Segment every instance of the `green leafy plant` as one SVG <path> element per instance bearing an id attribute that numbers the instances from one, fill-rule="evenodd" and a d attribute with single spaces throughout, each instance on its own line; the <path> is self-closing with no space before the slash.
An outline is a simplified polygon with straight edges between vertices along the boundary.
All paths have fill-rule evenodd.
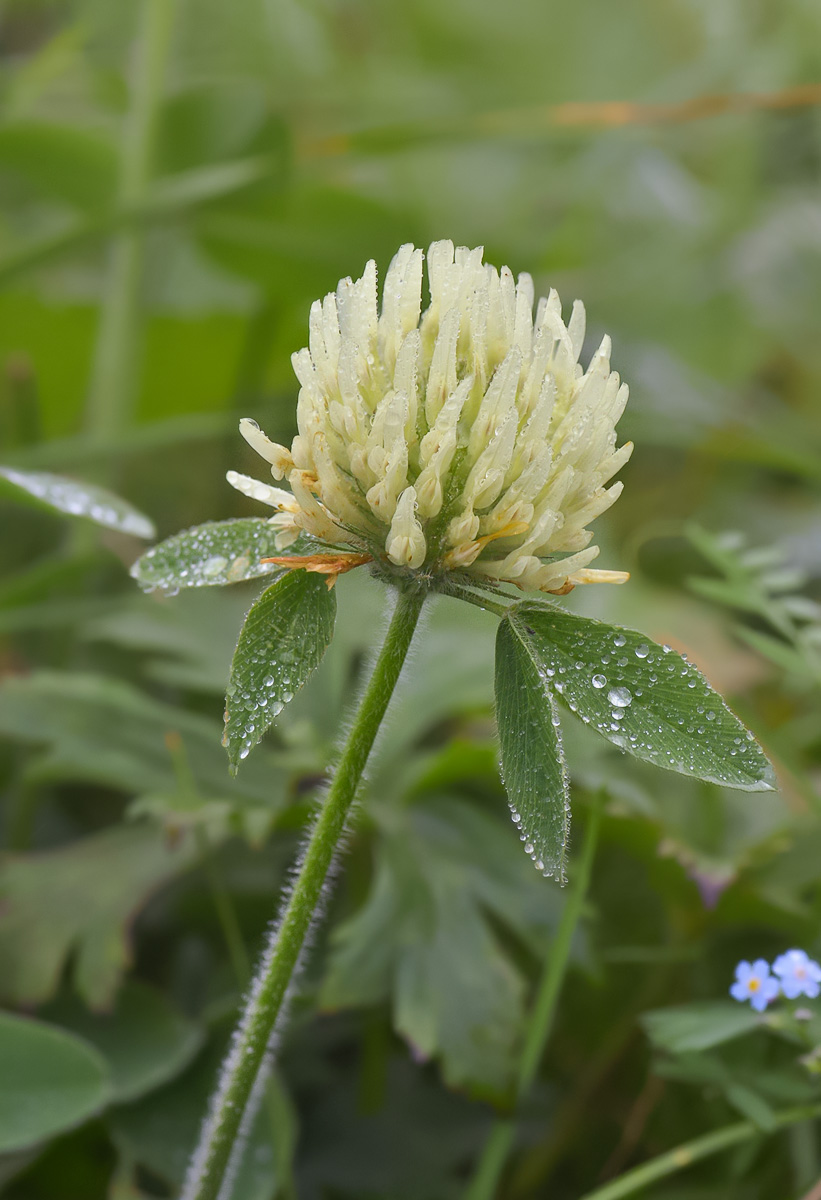
<path id="1" fill-rule="evenodd" d="M 487 609 L 500 618 L 496 649 L 496 709 L 508 802 L 526 850 L 542 873 L 564 881 L 570 817 L 568 777 L 559 730 L 560 702 L 625 753 L 702 780 L 754 791 L 773 787 L 773 771 L 755 740 L 696 669 L 679 655 L 628 630 L 572 615 L 548 600 L 512 601 L 505 585 L 564 594 L 578 584 L 625 581 L 624 573 L 594 570 L 586 523 L 614 502 L 622 485 L 604 487 L 633 447 L 615 448 L 615 426 L 628 394 L 610 365 L 607 337 L 585 373 L 576 365 L 584 333 L 584 310 L 578 303 L 565 327 L 556 295 L 539 302 L 534 323 L 532 283 L 482 265 L 481 254 L 438 242 L 427 251 L 431 307 L 421 315 L 422 254 L 402 247 L 388 271 L 379 314 L 374 263 L 355 284 L 348 280 L 312 310 L 310 348 L 293 357 L 300 383 L 299 433 L 290 450 L 270 441 L 253 421 L 242 422 L 243 435 L 290 492 L 229 471 L 233 486 L 278 510 L 266 527 L 257 520 L 205 526 L 169 540 L 139 559 L 132 572 L 143 587 L 170 590 L 239 581 L 276 566 L 281 574 L 249 611 L 234 656 L 226 700 L 224 742 L 235 770 L 315 670 L 333 634 L 336 578 L 364 564 L 395 593 L 390 623 L 235 1035 L 184 1189 L 186 1200 L 211 1200 L 225 1194 L 239 1159 L 242 1127 L 253 1119 L 273 1039 L 369 756 L 394 691 L 427 596 L 439 592 Z M 522 1090 L 530 1083 L 566 959 L 567 941 L 560 938 L 536 1013 Z M 489 1144 L 472 1195 L 490 1197 L 508 1145 L 506 1137 Z M 277 553 L 259 554 L 272 534 Z"/>

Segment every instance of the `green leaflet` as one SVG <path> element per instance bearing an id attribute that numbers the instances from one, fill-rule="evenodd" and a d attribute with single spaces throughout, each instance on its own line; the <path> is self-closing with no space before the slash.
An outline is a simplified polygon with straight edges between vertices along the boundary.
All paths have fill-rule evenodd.
<path id="1" fill-rule="evenodd" d="M 0 1153 L 26 1148 L 80 1124 L 103 1107 L 109 1098 L 109 1082 L 104 1062 L 96 1050 L 72 1034 L 40 1022 L 3 1012 L 0 1016 Z"/>
<path id="2" fill-rule="evenodd" d="M 556 890 L 548 890 L 523 856 L 512 831 L 500 824 L 492 808 L 434 791 L 423 802 L 396 804 L 382 810 L 371 792 L 369 807 L 381 828 L 374 852 L 374 872 L 367 900 L 332 935 L 320 1002 L 324 1008 L 335 1009 L 391 1002 L 394 1027 L 421 1056 L 439 1059 L 447 1085 L 498 1098 L 506 1094 L 514 1074 L 518 1030 L 527 989 L 519 961 L 511 951 L 521 938 L 535 956 L 543 952 L 549 932 L 557 924 L 561 898 Z"/>
<path id="3" fill-rule="evenodd" d="M 69 959 L 73 986 L 90 1006 L 100 1008 L 111 1003 L 130 956 L 131 932 L 135 915 L 164 884 L 187 869 L 196 858 L 192 839 L 186 838 L 171 846 L 161 831 L 142 825 L 116 825 L 56 849 L 7 858 L 0 868 L 0 956 L 3 963 L 0 997 L 9 1004 L 34 1004 L 52 996 Z"/>
<path id="4" fill-rule="evenodd" d="M 496 691 L 496 711 L 501 751 L 502 772 L 514 821 L 519 826 L 526 850 L 540 871 L 564 881 L 570 818 L 569 792 L 556 707 L 540 660 L 534 656 L 526 628 L 515 621 L 502 619 L 497 632 L 495 681 Z"/>
<path id="5" fill-rule="evenodd" d="M 74 995 L 67 992 L 40 1012 L 41 1016 L 84 1040 L 98 1051 L 106 1062 L 111 1076 L 111 1100 L 118 1104 L 133 1100 L 161 1086 L 181 1073 L 199 1050 L 203 1039 L 202 1029 L 180 1014 L 163 994 L 139 980 L 127 980 L 118 992 L 111 1011 L 93 1012 Z"/>
<path id="6" fill-rule="evenodd" d="M 284 568 L 260 560 L 269 557 L 311 553 L 317 543 L 303 536 L 287 550 L 277 550 L 275 540 L 278 531 L 265 518 L 240 518 L 219 522 L 209 522 L 170 537 L 149 550 L 135 562 L 131 569 L 131 576 L 147 591 L 159 590 L 173 593 L 182 588 L 226 585 L 264 576 L 281 576 Z"/>
<path id="7" fill-rule="evenodd" d="M 44 506 L 68 515 L 86 518 L 97 524 L 143 539 L 150 539 L 156 534 L 152 521 L 126 501 L 103 488 L 47 472 L 31 471 L 10 467 L 0 467 L 0 477 L 12 485 L 11 494 L 19 497 L 20 490 L 33 499 L 38 508 Z"/>
<path id="8" fill-rule="evenodd" d="M 728 1000 L 672 1006 L 647 1012 L 642 1015 L 641 1022 L 648 1036 L 655 1046 L 675 1054 L 699 1051 L 716 1046 L 760 1028 L 766 1019 L 748 1007 Z"/>
<path id="9" fill-rule="evenodd" d="M 524 601 L 510 611 L 509 620 L 532 657 L 537 675 L 574 713 L 619 748 L 653 764 L 720 785 L 752 791 L 767 790 L 775 787 L 773 768 L 754 738 L 695 667 L 668 646 L 660 646 L 640 633 L 578 616 L 556 606 Z"/>
<path id="10" fill-rule="evenodd" d="M 336 611 L 336 599 L 324 576 L 299 570 L 291 571 L 262 593 L 247 615 L 234 655 L 226 698 L 225 730 L 223 743 L 228 750 L 231 768 L 233 772 L 259 741 L 277 716 L 318 666 L 332 638 Z"/>

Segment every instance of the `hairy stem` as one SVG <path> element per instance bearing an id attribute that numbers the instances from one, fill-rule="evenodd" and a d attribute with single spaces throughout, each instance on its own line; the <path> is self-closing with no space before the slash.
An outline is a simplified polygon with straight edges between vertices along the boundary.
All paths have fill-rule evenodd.
<path id="1" fill-rule="evenodd" d="M 322 894 L 323 886 L 345 827 L 362 774 L 405 661 L 424 601 L 424 591 L 409 590 L 400 592 L 387 634 L 345 745 L 326 798 L 310 836 L 276 934 L 261 963 L 207 1118 L 183 1193 L 183 1200 L 225 1200 L 230 1193 L 229 1167 L 234 1167 L 234 1148 L 250 1114 L 249 1107 L 271 1039 Z"/>
<path id="2" fill-rule="evenodd" d="M 516 1098 L 519 1103 L 525 1098 L 534 1081 L 550 1035 L 559 994 L 565 978 L 572 941 L 587 893 L 598 836 L 601 805 L 597 802 L 591 812 L 585 840 L 575 876 L 544 969 L 529 1022 L 517 1077 Z M 516 1117 L 507 1117 L 496 1122 L 485 1146 L 472 1181 L 466 1193 L 466 1200 L 493 1200 L 497 1193 L 500 1178 L 515 1137 Z"/>

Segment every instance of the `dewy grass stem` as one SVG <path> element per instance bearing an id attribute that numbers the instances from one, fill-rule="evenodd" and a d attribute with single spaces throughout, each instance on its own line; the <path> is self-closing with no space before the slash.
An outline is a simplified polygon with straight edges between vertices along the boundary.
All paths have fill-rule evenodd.
<path id="1" fill-rule="evenodd" d="M 426 593 L 420 589 L 400 590 L 387 634 L 361 701 L 328 792 L 310 836 L 277 931 L 263 959 L 221 1077 L 183 1190 L 183 1200 L 226 1200 L 230 1193 L 230 1171 L 236 1163 L 238 1143 L 250 1115 L 249 1107 L 267 1051 L 322 894 L 323 887 L 344 830 L 367 761 L 405 661 Z"/>
<path id="2" fill-rule="evenodd" d="M 517 1078 L 516 1097 L 518 1103 L 525 1098 L 534 1081 L 550 1035 L 559 994 L 566 975 L 572 941 L 587 893 L 598 837 L 601 803 L 598 798 L 590 812 L 585 841 L 572 885 L 545 965 L 527 1030 Z M 493 1126 L 471 1183 L 464 1200 L 492 1200 L 496 1196 L 500 1179 L 515 1137 L 516 1119 L 512 1116 L 501 1119 Z"/>

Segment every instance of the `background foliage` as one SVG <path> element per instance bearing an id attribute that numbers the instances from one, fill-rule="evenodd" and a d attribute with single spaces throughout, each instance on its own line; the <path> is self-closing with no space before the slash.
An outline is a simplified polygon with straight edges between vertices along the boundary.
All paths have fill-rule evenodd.
<path id="1" fill-rule="evenodd" d="M 766 1132 L 777 1109 L 818 1094 L 796 1051 L 740 1018 L 730 1042 L 707 1010 L 677 1007 L 724 998 L 735 962 L 799 945 L 820 957 L 821 655 L 821 349 L 820 114 L 808 104 L 733 110 L 707 100 L 699 120 L 669 120 L 663 106 L 719 94 L 776 93 L 821 79 L 821 12 L 813 0 L 418 1 L 352 0 L 5 0 L 0 5 L 0 424 L 3 462 L 18 470 L 57 472 L 115 490 L 167 535 L 204 520 L 260 514 L 222 482 L 225 468 L 253 469 L 235 421 L 249 414 L 280 441 L 293 435 L 295 391 L 288 355 L 305 341 L 308 303 L 373 256 L 383 271 L 399 242 L 451 237 L 586 302 L 594 341 L 606 329 L 633 394 L 621 430 L 637 442 L 622 501 L 597 524 L 603 566 L 632 570 L 630 585 L 569 596 L 568 608 L 635 627 L 688 653 L 759 737 L 778 767 L 781 793 L 735 793 L 646 768 L 567 722 L 576 839 L 593 801 L 604 801 L 602 841 L 556 1029 L 503 1185 L 504 1200 L 549 1194 L 573 1200 L 628 1166 L 744 1115 Z M 384 600 L 368 577 L 340 580 L 337 633 L 317 676 L 233 779 L 220 743 L 223 691 L 240 621 L 262 584 L 143 597 L 126 575 L 147 530 L 128 509 L 101 525 L 48 512 L 6 478 L 0 497 L 0 778 L 4 848 L 0 869 L 0 1188 L 12 1200 L 127 1200 L 174 1195 L 247 971 L 298 842 Z M 238 1197 L 427 1200 L 460 1196 L 495 1115 L 508 1103 L 529 1000 L 565 897 L 523 854 L 499 784 L 492 714 L 494 620 L 445 598 L 436 603 L 369 775 L 362 813 L 283 1046 L 281 1070 L 254 1131 Z M 645 1192 L 656 1200 L 801 1196 L 821 1175 L 815 1132 L 807 1125 L 745 1144 Z M 61 1085 L 37 1091 L 47 1061 Z"/>

